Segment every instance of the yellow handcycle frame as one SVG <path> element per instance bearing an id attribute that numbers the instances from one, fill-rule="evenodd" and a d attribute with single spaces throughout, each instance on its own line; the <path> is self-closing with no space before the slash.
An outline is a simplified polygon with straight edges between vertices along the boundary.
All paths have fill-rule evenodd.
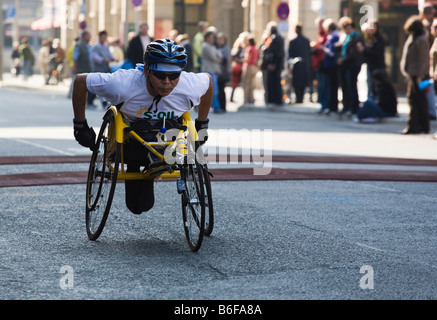
<path id="1" fill-rule="evenodd" d="M 163 165 L 155 168 L 150 168 L 143 172 L 126 172 L 125 167 L 123 147 L 124 143 L 129 136 L 135 139 L 157 157 L 164 164 L 166 160 L 163 154 L 157 151 L 156 147 L 162 148 L 166 147 L 170 147 L 170 153 L 177 150 L 181 156 L 187 156 L 188 151 L 187 144 L 187 136 L 193 142 L 198 141 L 199 137 L 195 128 L 194 123 L 188 111 L 184 112 L 182 116 L 182 127 L 175 138 L 170 141 L 162 142 L 150 142 L 146 141 L 141 137 L 132 129 L 126 123 L 121 113 L 115 106 L 111 106 L 104 115 L 104 119 L 112 113 L 113 119 L 110 123 L 110 126 L 108 130 L 108 134 L 110 149 L 115 148 L 116 144 L 121 143 L 120 171 L 118 171 L 117 180 L 136 180 L 159 179 L 176 179 L 180 177 L 180 172 L 177 167 L 176 163 Z M 111 172 L 114 172 L 114 168 L 108 162 Z"/>

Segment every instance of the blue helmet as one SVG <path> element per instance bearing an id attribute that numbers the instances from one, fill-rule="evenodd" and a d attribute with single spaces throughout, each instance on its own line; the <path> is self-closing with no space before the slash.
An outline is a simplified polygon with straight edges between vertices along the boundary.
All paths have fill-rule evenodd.
<path id="1" fill-rule="evenodd" d="M 177 66 L 182 69 L 186 66 L 187 62 L 187 55 L 184 47 L 177 44 L 173 41 L 169 39 L 160 39 L 152 42 L 147 45 L 144 55 L 144 65 L 150 66 L 156 64 L 169 64 Z"/>

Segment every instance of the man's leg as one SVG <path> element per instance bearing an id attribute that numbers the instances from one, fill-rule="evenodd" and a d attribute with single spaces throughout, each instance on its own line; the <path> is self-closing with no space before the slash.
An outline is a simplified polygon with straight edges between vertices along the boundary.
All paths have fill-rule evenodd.
<path id="1" fill-rule="evenodd" d="M 125 197 L 126 205 L 131 212 L 135 214 L 140 214 L 149 210 L 154 206 L 154 180 L 125 180 Z M 140 172 L 140 167 L 145 164 L 138 161 L 135 159 L 147 157 L 142 151 L 143 147 L 136 141 L 125 143 L 125 160 L 127 163 L 127 167 L 126 172 Z"/>
<path id="2" fill-rule="evenodd" d="M 125 180 L 125 195 L 126 205 L 131 212 L 135 214 L 140 214 L 143 212 L 149 211 L 154 205 L 154 180 Z M 126 172 L 139 172 L 139 167 L 133 167 L 128 165 Z"/>

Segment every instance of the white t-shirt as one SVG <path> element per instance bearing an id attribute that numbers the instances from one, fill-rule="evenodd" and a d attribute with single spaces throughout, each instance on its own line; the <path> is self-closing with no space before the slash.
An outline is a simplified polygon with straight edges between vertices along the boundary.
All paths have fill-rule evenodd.
<path id="1" fill-rule="evenodd" d="M 171 119 L 180 117 L 184 112 L 189 110 L 193 107 L 199 105 L 201 97 L 206 93 L 209 87 L 209 76 L 204 73 L 194 73 L 182 72 L 178 84 L 170 94 L 158 100 L 148 92 L 144 71 L 137 69 L 121 69 L 113 73 L 89 73 L 86 80 L 87 87 L 89 91 L 107 100 L 113 105 L 123 104 L 120 110 L 125 117 L 131 121 L 142 119 Z"/>

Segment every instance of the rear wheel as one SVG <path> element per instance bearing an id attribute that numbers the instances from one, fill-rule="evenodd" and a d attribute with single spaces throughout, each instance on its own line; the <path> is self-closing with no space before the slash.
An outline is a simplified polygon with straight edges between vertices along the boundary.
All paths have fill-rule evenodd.
<path id="1" fill-rule="evenodd" d="M 97 137 L 96 146 L 91 158 L 87 181 L 86 196 L 86 224 L 87 234 L 90 240 L 96 240 L 100 235 L 105 225 L 111 206 L 116 186 L 120 160 L 121 148 L 121 144 L 117 143 L 111 135 L 114 130 L 114 124 L 110 120 L 114 118 L 110 116 L 103 121 L 100 131 Z"/>
<path id="2" fill-rule="evenodd" d="M 184 190 L 182 193 L 182 210 L 184 229 L 188 244 L 191 250 L 195 252 L 200 249 L 203 239 L 205 224 L 205 192 L 203 178 L 203 170 L 196 160 L 195 164 L 186 164 L 181 167 L 181 177 L 184 184 Z"/>

